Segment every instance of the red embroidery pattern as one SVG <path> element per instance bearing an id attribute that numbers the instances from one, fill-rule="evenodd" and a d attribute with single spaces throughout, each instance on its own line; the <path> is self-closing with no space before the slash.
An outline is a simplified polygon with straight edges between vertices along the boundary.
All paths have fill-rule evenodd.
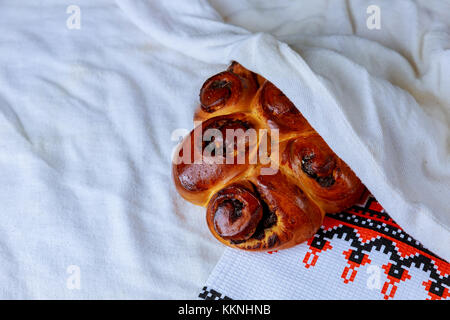
<path id="1" fill-rule="evenodd" d="M 444 299 L 450 297 L 449 292 L 450 281 L 449 277 L 450 269 L 450 264 L 429 251 L 405 232 L 401 228 L 384 210 L 381 206 L 370 194 L 366 194 L 362 201 L 345 212 L 326 216 L 322 227 L 315 236 L 308 241 L 308 252 L 304 255 L 303 263 L 306 268 L 314 267 L 322 252 L 333 249 L 332 241 L 335 237 L 348 241 L 350 248 L 342 253 L 347 261 L 341 276 L 345 284 L 354 281 L 359 267 L 370 263 L 369 254 L 374 250 L 381 252 L 389 256 L 389 263 L 382 266 L 387 278 L 381 289 L 381 293 L 385 299 L 394 298 L 399 284 L 411 278 L 410 269 L 414 267 L 427 273 L 429 280 L 422 283 L 431 300 Z"/>

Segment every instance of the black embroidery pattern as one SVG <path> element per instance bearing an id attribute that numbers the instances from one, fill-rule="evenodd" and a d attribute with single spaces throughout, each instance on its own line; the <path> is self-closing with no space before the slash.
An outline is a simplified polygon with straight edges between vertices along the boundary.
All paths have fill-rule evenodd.
<path id="1" fill-rule="evenodd" d="M 202 291 L 199 295 L 198 297 L 205 300 L 232 300 L 232 299 L 222 294 L 211 288 L 209 288 L 206 286 L 205 285 L 202 289 Z"/>
<path id="2" fill-rule="evenodd" d="M 370 253 L 375 250 L 388 256 L 388 263 L 382 266 L 386 275 L 387 280 L 381 289 L 384 299 L 394 298 L 396 290 L 401 282 L 411 278 L 409 272 L 413 267 L 427 273 L 427 280 L 422 283 L 430 299 L 437 300 L 450 298 L 449 288 L 450 284 L 450 264 L 425 248 L 421 243 L 406 233 L 385 211 L 372 195 L 366 193 L 362 200 L 351 208 L 338 214 L 327 214 L 323 225 L 315 235 L 307 242 L 308 250 L 304 257 L 303 262 L 306 268 L 314 267 L 321 252 L 333 249 L 333 239 L 344 239 L 348 244 L 348 250 L 343 252 L 348 262 L 341 276 L 346 284 L 355 279 L 358 267 L 370 263 Z M 208 300 L 225 300 L 232 299 L 205 285 L 198 298 Z M 268 254 L 276 253 L 276 250 Z"/>
<path id="3" fill-rule="evenodd" d="M 445 261 L 425 248 L 416 240 L 403 231 L 388 215 L 371 195 L 367 195 L 364 202 L 356 205 L 346 211 L 337 214 L 327 215 L 324 224 L 314 237 L 309 240 L 310 250 L 305 257 L 304 262 L 307 267 L 313 266 L 317 260 L 319 252 L 332 248 L 331 242 L 335 237 L 349 242 L 350 250 L 345 252 L 350 267 L 345 270 L 342 277 L 348 282 L 353 280 L 346 277 L 347 273 L 368 262 L 370 252 L 376 250 L 389 256 L 389 263 L 383 267 L 389 280 L 382 289 L 385 299 L 393 298 L 399 282 L 411 278 L 407 270 L 413 267 L 429 273 L 429 281 L 423 283 L 431 299 L 444 299 L 450 297 L 449 293 L 450 281 L 449 275 L 450 271 L 450 264 Z M 370 233 L 370 240 L 364 241 L 359 237 L 364 233 Z M 407 247 L 409 254 L 402 257 L 400 246 Z M 387 292 L 390 284 L 393 290 Z M 312 254 L 316 259 L 311 259 Z M 314 263 L 307 263 L 312 260 Z"/>

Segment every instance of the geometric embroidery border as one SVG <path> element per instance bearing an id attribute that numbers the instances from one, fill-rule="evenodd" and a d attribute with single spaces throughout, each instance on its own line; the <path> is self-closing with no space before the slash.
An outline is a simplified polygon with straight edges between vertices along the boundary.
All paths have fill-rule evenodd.
<path id="1" fill-rule="evenodd" d="M 411 278 L 408 270 L 413 267 L 428 273 L 428 280 L 422 283 L 430 299 L 435 300 L 446 299 L 450 297 L 449 291 L 450 285 L 450 264 L 425 248 L 416 240 L 407 234 L 385 211 L 372 195 L 367 192 L 359 203 L 344 212 L 326 215 L 323 226 L 319 230 L 307 243 L 309 248 L 303 260 L 305 267 L 309 268 L 315 265 L 321 252 L 332 249 L 332 242 L 334 238 L 343 239 L 349 243 L 348 250 L 343 252 L 347 261 L 347 266 L 344 267 L 341 277 L 345 283 L 352 282 L 355 278 L 358 267 L 371 262 L 369 256 L 374 249 L 389 256 L 389 262 L 381 267 L 388 278 L 381 289 L 384 299 L 394 298 L 398 286 L 401 282 Z M 210 287 L 204 286 L 198 298 L 208 300 L 233 300 Z M 268 254 L 272 254 L 278 251 L 272 251 Z"/>
<path id="2" fill-rule="evenodd" d="M 340 220 L 351 224 L 360 227 L 373 230 L 386 235 L 397 240 L 407 244 L 438 259 L 443 260 L 420 244 L 420 242 L 416 240 L 403 231 L 399 225 L 384 211 L 373 196 L 367 195 L 364 205 L 355 205 L 346 211 L 336 214 L 326 215 L 330 218 Z M 377 207 L 381 210 L 379 211 L 370 208 L 373 207 Z M 365 218 L 360 220 L 359 217 Z"/>
<path id="3" fill-rule="evenodd" d="M 202 291 L 199 295 L 198 297 L 205 300 L 233 300 L 227 296 L 224 295 L 213 289 L 209 288 L 206 286 L 205 285 L 202 289 Z"/>
<path id="4" fill-rule="evenodd" d="M 388 279 L 381 290 L 385 299 L 393 298 L 399 283 L 411 278 L 408 270 L 413 267 L 429 273 L 428 280 L 422 283 L 430 299 L 436 300 L 450 297 L 449 291 L 450 283 L 450 264 L 425 248 L 418 242 L 401 229 L 384 211 L 372 196 L 368 195 L 363 205 L 356 205 L 346 211 L 337 214 L 327 215 L 323 225 L 313 238 L 308 241 L 309 249 L 303 261 L 307 268 L 314 266 L 317 261 L 320 252 L 332 249 L 331 240 L 335 237 L 349 242 L 350 249 L 344 252 L 348 265 L 344 268 L 342 277 L 345 283 L 351 282 L 355 278 L 358 267 L 370 262 L 369 255 L 374 249 L 389 256 L 389 263 L 383 266 L 384 271 Z"/>

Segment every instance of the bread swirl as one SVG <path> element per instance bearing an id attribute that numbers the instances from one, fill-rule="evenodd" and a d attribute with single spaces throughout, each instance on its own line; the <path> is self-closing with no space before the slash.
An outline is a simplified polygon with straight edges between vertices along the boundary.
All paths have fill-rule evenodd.
<path id="1" fill-rule="evenodd" d="M 364 191 L 364 186 L 350 168 L 335 154 L 294 105 L 274 84 L 234 62 L 227 70 L 208 79 L 200 90 L 200 105 L 194 116 L 194 120 L 202 121 L 183 141 L 175 154 L 172 172 L 177 191 L 188 201 L 207 208 L 206 219 L 211 233 L 224 244 L 236 248 L 255 251 L 263 251 L 289 248 L 310 238 L 321 226 L 325 213 L 339 212 L 353 205 Z M 276 170 L 270 173 L 267 159 L 276 164 Z M 262 162 L 261 153 L 264 147 L 267 152 L 266 162 Z M 276 146 L 266 143 L 275 140 Z"/>

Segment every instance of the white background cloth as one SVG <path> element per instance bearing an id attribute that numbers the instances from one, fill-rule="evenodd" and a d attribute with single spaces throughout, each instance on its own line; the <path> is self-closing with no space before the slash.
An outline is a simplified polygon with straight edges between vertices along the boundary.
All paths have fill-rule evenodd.
<path id="1" fill-rule="evenodd" d="M 3 2 L 0 9 L 0 153 L 0 298 L 150 298 L 155 299 L 194 298 L 224 250 L 208 233 L 202 209 L 179 199 L 170 179 L 171 152 L 176 143 L 170 140 L 172 131 L 178 128 L 191 128 L 193 111 L 198 100 L 198 91 L 204 80 L 227 65 L 208 65 L 163 47 L 135 26 L 112 1 L 38 1 Z M 81 8 L 81 29 L 68 29 L 66 7 L 75 3 Z M 72 272 L 71 265 L 79 266 L 81 290 L 70 290 Z"/>
<path id="2" fill-rule="evenodd" d="M 190 129 L 200 86 L 207 77 L 224 69 L 233 58 L 271 80 L 285 92 L 336 152 L 351 166 L 395 220 L 407 231 L 431 250 L 449 259 L 450 191 L 449 92 L 449 3 L 443 2 L 376 1 L 381 7 L 381 30 L 368 30 L 365 25 L 367 6 L 373 2 L 316 1 L 312 2 L 273 1 L 214 1 L 212 8 L 206 0 L 180 1 L 45 1 L 22 0 L 3 2 L 0 9 L 0 210 L 0 298 L 193 298 L 224 250 L 209 234 L 204 219 L 204 210 L 186 202 L 177 195 L 170 179 L 171 152 L 176 143 L 170 139 L 174 129 Z M 81 29 L 67 29 L 68 5 L 77 5 L 81 10 Z M 79 266 L 81 289 L 71 290 L 67 287 L 69 265 Z M 275 38 L 290 44 L 294 50 Z"/>

